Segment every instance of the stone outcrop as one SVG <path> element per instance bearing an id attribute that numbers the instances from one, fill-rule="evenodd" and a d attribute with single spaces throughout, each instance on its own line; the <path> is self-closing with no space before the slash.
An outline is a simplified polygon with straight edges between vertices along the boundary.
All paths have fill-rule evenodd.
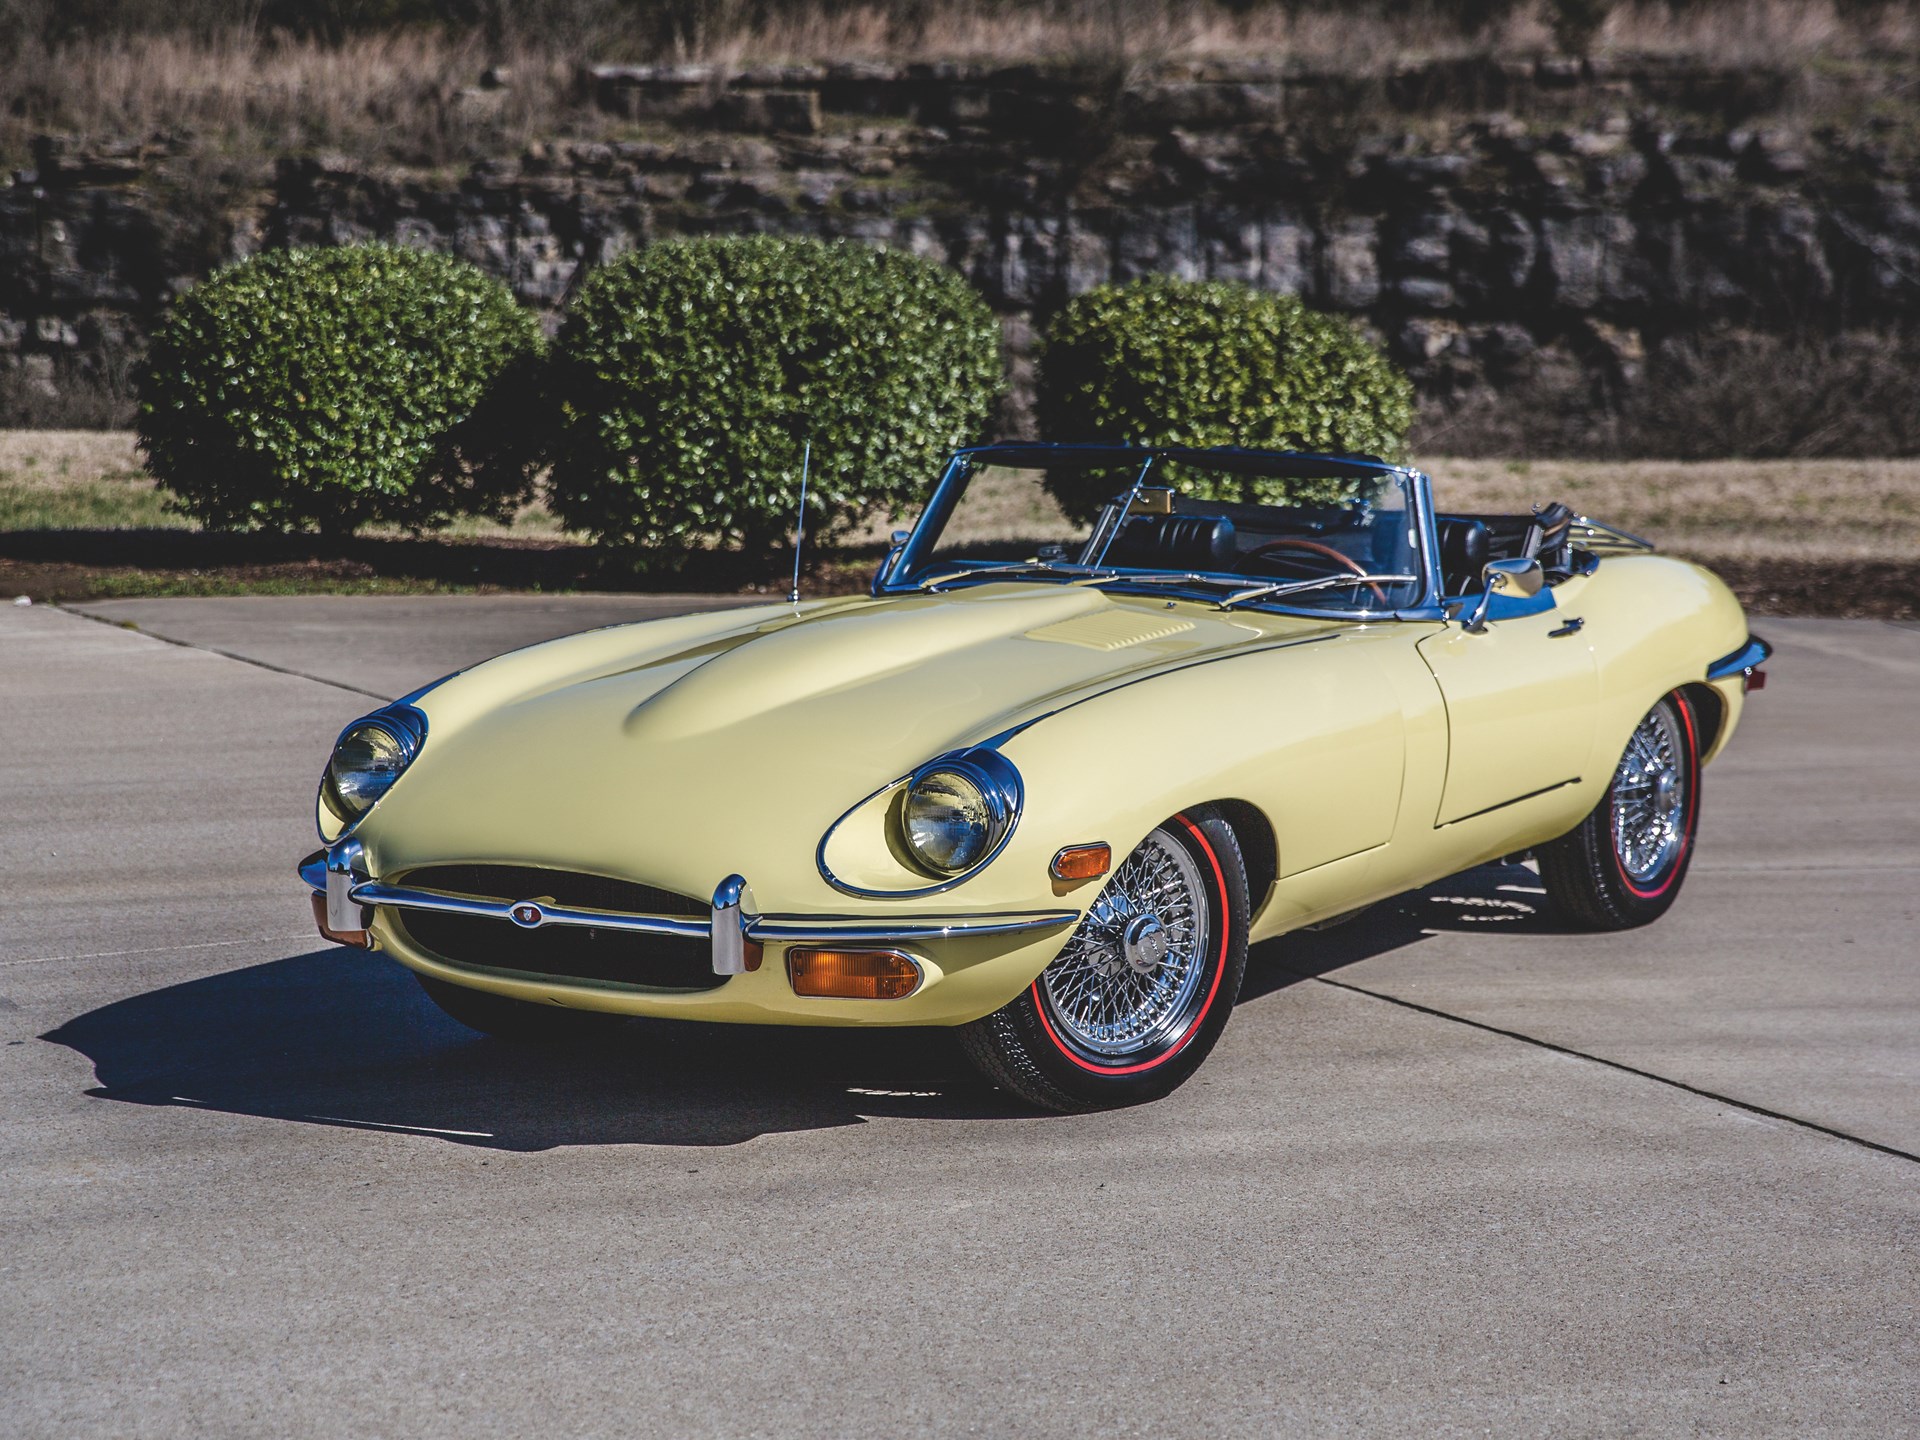
<path id="1" fill-rule="evenodd" d="M 845 237 L 939 258 L 965 273 L 1005 318 L 1019 389 L 1037 325 L 1071 294 L 1155 271 L 1283 289 L 1371 324 L 1427 394 L 1463 395 L 1559 373 L 1616 391 L 1639 383 L 1649 351 L 1673 338 L 1730 326 L 1772 330 L 1914 327 L 1920 320 L 1920 175 L 1882 126 L 1843 131 L 1795 123 L 1788 77 L 1643 64 L 1615 70 L 1560 62 L 1454 62 L 1364 80 L 1257 64 L 992 70 L 959 66 L 818 66 L 742 72 L 598 67 L 579 82 L 622 139 L 547 142 L 454 175 L 387 168 L 339 156 L 285 156 L 266 173 L 232 175 L 179 139 L 133 144 L 48 136 L 0 195 L 0 363 L 45 386 L 121 367 L 168 298 L 219 262 L 267 247 L 386 239 L 450 250 L 502 277 L 528 303 L 555 312 L 590 267 L 665 235 L 754 230 Z"/>

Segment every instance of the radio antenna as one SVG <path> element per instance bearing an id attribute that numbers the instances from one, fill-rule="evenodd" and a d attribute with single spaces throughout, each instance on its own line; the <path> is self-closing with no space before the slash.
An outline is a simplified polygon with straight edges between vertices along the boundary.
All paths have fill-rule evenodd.
<path id="1" fill-rule="evenodd" d="M 794 564 L 791 589 L 788 598 L 788 603 L 797 603 L 801 597 L 799 585 L 804 537 L 806 499 L 810 466 L 810 437 L 805 444 L 798 513 L 796 523 Z"/>

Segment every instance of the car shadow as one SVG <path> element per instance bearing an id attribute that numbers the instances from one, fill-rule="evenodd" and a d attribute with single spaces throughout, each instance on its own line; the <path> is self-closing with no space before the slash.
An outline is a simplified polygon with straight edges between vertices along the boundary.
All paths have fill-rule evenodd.
<path id="1" fill-rule="evenodd" d="M 728 1146 L 768 1133 L 860 1124 L 870 1117 L 991 1118 L 1026 1113 L 975 1075 L 946 1031 L 813 1029 L 646 1021 L 612 1022 L 588 1039 L 561 1047 L 524 1046 L 479 1035 L 440 1013 L 397 962 L 365 952 L 329 948 L 154 990 L 85 1013 L 40 1037 L 84 1054 L 95 1067 L 95 1097 L 135 1104 L 190 1107 L 317 1124 L 430 1135 L 461 1144 L 517 1151 L 609 1144 Z"/>
<path id="2" fill-rule="evenodd" d="M 461 1144 L 529 1153 L 573 1144 L 734 1145 L 765 1134 L 863 1124 L 870 1118 L 1001 1119 L 1034 1113 L 975 1075 L 950 1030 L 803 1028 L 637 1020 L 610 1024 L 589 1038 L 560 1047 L 522 1045 L 480 1036 L 440 1013 L 397 962 L 367 952 L 328 948 L 157 989 L 85 1013 L 40 1037 L 83 1054 L 95 1068 L 94 1097 L 134 1104 L 202 1109 L 314 1124 L 426 1135 Z M 1332 929 L 1297 932 L 1254 948 L 1240 999 L 1242 1004 L 1448 930 L 1482 930 L 1516 938 L 1554 932 L 1535 873 L 1522 867 L 1493 865 L 1381 904 Z"/>
<path id="3" fill-rule="evenodd" d="M 1438 933 L 1470 931 L 1505 940 L 1565 933 L 1549 906 L 1537 872 L 1520 864 L 1492 863 L 1377 904 L 1346 921 L 1320 929 L 1296 931 L 1253 947 L 1239 1001 L 1243 1004 L 1305 980 L 1323 976 L 1381 954 L 1415 945 Z"/>

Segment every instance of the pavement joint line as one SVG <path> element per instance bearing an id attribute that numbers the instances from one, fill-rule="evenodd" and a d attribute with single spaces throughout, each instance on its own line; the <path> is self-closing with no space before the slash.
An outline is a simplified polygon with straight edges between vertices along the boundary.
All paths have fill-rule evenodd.
<path id="1" fill-rule="evenodd" d="M 0 961 L 0 968 L 6 968 L 102 958 L 116 958 L 139 955 L 171 954 L 214 948 L 308 938 L 309 931 L 290 935 L 249 937 L 212 942 L 202 942 L 185 945 L 134 948 L 114 951 L 39 957 L 27 957 Z"/>
<path id="2" fill-rule="evenodd" d="M 1344 981 L 1330 979 L 1323 975 L 1310 977 L 1320 984 L 1372 998 L 1415 1012 L 1454 1023 L 1571 1058 L 1578 1059 L 1729 1106 L 1760 1117 L 1775 1120 L 1901 1160 L 1920 1165 L 1920 1154 L 1861 1137 L 1843 1130 L 1714 1091 L 1615 1060 Z"/>
<path id="3" fill-rule="evenodd" d="M 1760 863 L 1748 864 L 1718 864 L 1690 866 L 1690 873 L 1697 874 L 1838 873 L 1866 872 L 1881 873 L 1899 873 L 1920 870 L 1920 863 L 1854 864 L 1839 863 L 1777 864 Z"/>
<path id="4" fill-rule="evenodd" d="M 268 671 L 317 683 L 385 703 L 395 697 L 366 690 L 346 683 L 217 648 L 179 639 L 135 625 L 133 632 L 175 647 L 195 650 Z M 55 604 L 51 608 L 96 623 L 118 629 L 124 629 L 120 622 L 91 614 L 64 604 Z"/>

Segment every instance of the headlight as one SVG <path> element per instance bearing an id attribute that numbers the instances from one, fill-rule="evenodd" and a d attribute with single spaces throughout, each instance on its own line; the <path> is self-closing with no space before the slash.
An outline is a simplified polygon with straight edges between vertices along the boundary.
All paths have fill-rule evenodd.
<path id="1" fill-rule="evenodd" d="M 344 826 L 352 826 L 385 794 L 413 760 L 426 734 L 426 716 L 409 706 L 394 705 L 350 724 L 340 735 L 322 779 L 319 796 L 326 810 Z"/>
<path id="2" fill-rule="evenodd" d="M 918 772 L 909 783 L 901 807 L 901 830 L 905 846 L 915 863 L 933 875 L 947 877 L 973 870 L 991 857 L 1009 831 L 1018 810 L 1020 795 L 1018 772 L 996 752 L 981 750 L 935 761 Z"/>

